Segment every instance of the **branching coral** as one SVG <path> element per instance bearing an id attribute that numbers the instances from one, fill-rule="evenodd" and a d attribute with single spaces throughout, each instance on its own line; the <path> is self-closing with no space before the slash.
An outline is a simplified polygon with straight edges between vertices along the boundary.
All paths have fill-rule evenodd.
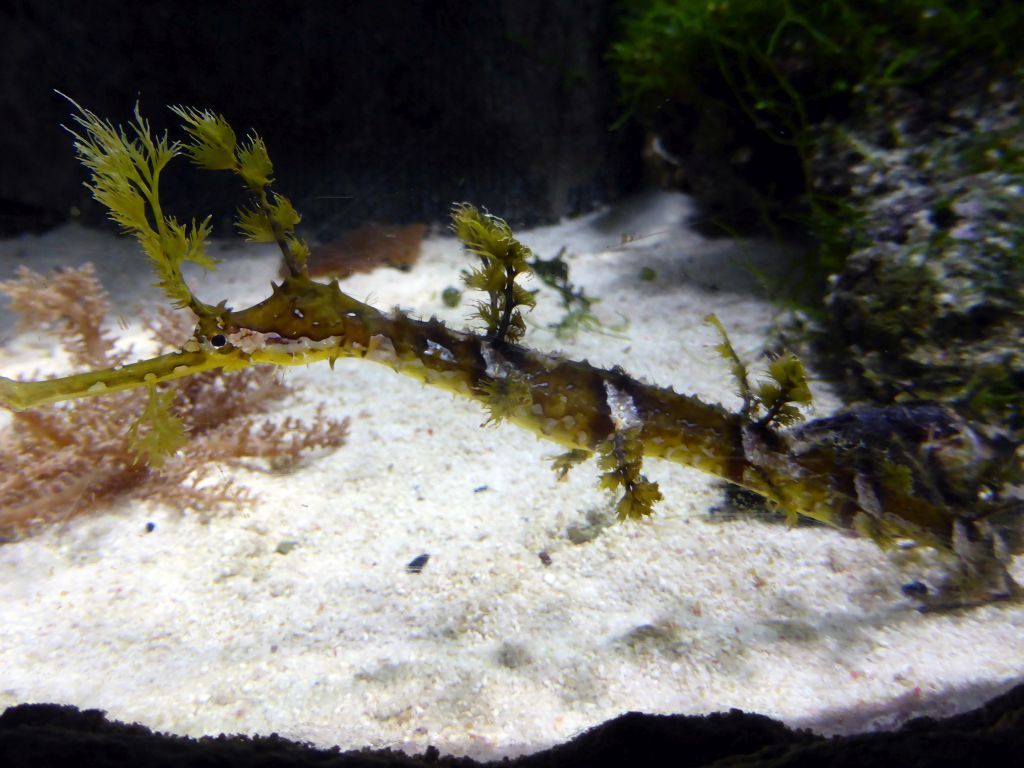
<path id="1" fill-rule="evenodd" d="M 290 418 L 276 423 L 260 417 L 292 391 L 269 369 L 250 369 L 229 373 L 213 370 L 153 391 L 156 401 L 143 390 L 117 392 L 107 401 L 80 400 L 12 414 L 12 422 L 0 436 L 0 540 L 18 537 L 42 524 L 82 514 L 111 499 L 124 496 L 207 513 L 237 509 L 254 501 L 247 488 L 209 470 L 217 463 L 279 469 L 291 467 L 307 452 L 335 448 L 344 442 L 349 421 L 330 418 L 320 408 L 312 425 Z M 118 349 L 104 322 L 108 313 L 108 299 L 91 266 L 61 270 L 47 277 L 22 267 L 16 280 L 0 283 L 0 291 L 10 296 L 24 328 L 54 330 L 73 368 L 122 365 L 132 354 L 131 349 Z M 143 418 L 152 407 L 180 424 L 182 442 L 187 441 L 189 450 L 166 457 L 159 465 L 139 459 L 149 457 L 147 436 L 152 420 Z M 180 314 L 163 311 L 149 325 L 154 337 L 165 348 L 174 348 L 190 332 L 191 324 Z M 124 416 L 140 418 L 126 431 Z"/>

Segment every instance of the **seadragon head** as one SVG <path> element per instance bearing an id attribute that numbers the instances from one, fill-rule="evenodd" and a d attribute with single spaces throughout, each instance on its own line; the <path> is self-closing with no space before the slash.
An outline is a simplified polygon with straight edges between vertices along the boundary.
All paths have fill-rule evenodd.
<path id="1" fill-rule="evenodd" d="M 43 404 L 143 386 L 153 391 L 158 384 L 212 369 L 232 370 L 260 363 L 294 365 L 359 354 L 369 345 L 369 330 L 379 312 L 342 292 L 336 281 L 324 283 L 309 278 L 306 262 L 310 248 L 295 230 L 301 218 L 287 198 L 271 189 L 273 166 L 262 139 L 253 132 L 242 142 L 222 115 L 186 107 L 170 108 L 182 121 L 186 139 L 172 142 L 166 134 L 155 136 L 137 108 L 129 125 L 114 125 L 68 98 L 75 109 L 70 129 L 78 157 L 91 174 L 86 186 L 127 234 L 134 236 L 148 258 L 160 288 L 174 307 L 191 310 L 198 320 L 192 337 L 174 352 L 111 369 L 95 371 L 45 381 L 20 382 L 0 377 L 0 403 L 17 411 Z M 271 284 L 271 293 L 265 300 L 242 310 L 204 303 L 190 288 L 181 270 L 186 261 L 214 270 L 217 262 L 205 252 L 210 218 L 185 224 L 164 212 L 159 187 L 161 173 L 172 160 L 184 154 L 202 169 L 231 172 L 243 180 L 251 202 L 237 210 L 237 227 L 249 241 L 277 243 L 288 274 L 280 284 Z"/>
<path id="2" fill-rule="evenodd" d="M 271 363 L 280 365 L 303 364 L 323 359 L 330 359 L 361 354 L 369 346 L 375 321 L 381 315 L 377 310 L 341 291 L 336 280 L 326 283 L 313 280 L 304 274 L 286 277 L 280 284 L 271 284 L 271 294 L 259 303 L 239 311 L 224 308 L 212 316 L 200 319 L 195 332 L 195 341 L 212 352 L 234 352 L 246 357 L 253 363 Z"/>

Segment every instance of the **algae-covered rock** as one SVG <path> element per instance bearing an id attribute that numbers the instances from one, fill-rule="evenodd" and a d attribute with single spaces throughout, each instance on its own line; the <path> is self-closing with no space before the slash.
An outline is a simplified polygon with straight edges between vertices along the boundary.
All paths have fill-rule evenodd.
<path id="1" fill-rule="evenodd" d="M 969 72 L 936 86 L 923 96 L 895 92 L 891 103 L 856 125 L 845 125 L 840 139 L 834 131 L 818 158 L 823 178 L 846 177 L 847 203 L 860 213 L 844 230 L 853 247 L 842 270 L 832 278 L 826 298 L 828 339 L 845 381 L 855 395 L 885 402 L 904 396 L 949 401 L 974 418 L 1022 431 L 1021 406 L 1024 399 L 1024 128 L 1020 83 L 1007 79 L 990 80 L 981 72 Z"/>
<path id="2" fill-rule="evenodd" d="M 819 345 L 818 367 L 829 362 L 850 398 L 885 406 L 900 400 L 938 400 L 999 446 L 1000 461 L 980 474 L 976 489 L 1022 485 L 1024 370 L 1024 120 L 1022 113 L 1024 7 L 1002 0 L 940 5 L 922 0 L 853 3 L 787 2 L 706 3 L 701 0 L 629 0 L 621 39 L 611 50 L 625 98 L 647 129 L 649 151 L 668 169 L 667 182 L 693 193 L 703 217 L 727 232 L 742 233 L 765 223 L 774 234 L 796 230 L 812 239 L 802 273 L 785 277 L 789 298 L 805 307 Z"/>

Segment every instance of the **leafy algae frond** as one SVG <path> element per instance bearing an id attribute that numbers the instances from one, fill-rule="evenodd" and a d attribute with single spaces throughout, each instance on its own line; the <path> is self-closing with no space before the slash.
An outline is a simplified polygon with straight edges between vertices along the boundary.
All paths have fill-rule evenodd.
<path id="1" fill-rule="evenodd" d="M 525 322 L 522 315 L 522 307 L 529 309 L 535 305 L 535 297 L 517 282 L 518 278 L 531 273 L 528 261 L 532 256 L 531 251 L 514 237 L 507 222 L 495 216 L 482 212 L 474 206 L 464 203 L 454 207 L 451 212 L 452 229 L 468 250 L 480 257 L 481 267 L 463 274 L 463 280 L 469 288 L 487 292 L 489 300 L 477 302 L 476 316 L 485 322 L 488 337 L 495 342 L 518 342 L 525 332 Z"/>
<path id="2" fill-rule="evenodd" d="M 209 218 L 198 224 L 193 220 L 187 227 L 172 216 L 164 216 L 159 195 L 160 175 L 169 162 L 181 152 L 181 144 L 168 141 L 166 134 L 154 138 L 147 122 L 136 107 L 134 119 L 129 128 L 116 127 L 72 101 L 79 113 L 72 116 L 81 132 L 69 128 L 79 160 L 91 171 L 92 179 L 86 184 L 96 199 L 108 209 L 110 217 L 137 240 L 149 259 L 158 279 L 158 285 L 176 308 L 190 307 L 198 316 L 204 313 L 204 306 L 193 297 L 181 274 L 181 263 L 193 262 L 212 270 L 216 263 L 205 253 L 205 242 L 210 233 Z"/>
<path id="3" fill-rule="evenodd" d="M 129 445 L 136 457 L 157 468 L 162 467 L 167 457 L 173 454 L 187 443 L 187 439 L 182 421 L 170 412 L 174 397 L 174 391 L 159 392 L 153 384 L 148 389 L 148 399 L 144 411 L 128 430 Z"/>
<path id="4" fill-rule="evenodd" d="M 639 520 L 653 513 L 653 505 L 663 499 L 657 483 L 650 481 L 640 472 L 643 454 L 640 427 L 634 426 L 620 431 L 598 447 L 599 456 L 598 465 L 604 472 L 601 477 L 601 486 L 612 491 L 622 490 L 623 494 L 615 506 L 618 520 Z"/>
<path id="5" fill-rule="evenodd" d="M 255 208 L 242 207 L 238 211 L 238 229 L 252 242 L 278 243 L 286 265 L 293 276 L 305 273 L 309 250 L 308 245 L 294 232 L 301 219 L 289 199 L 269 189 L 273 174 L 273 165 L 263 140 L 255 132 L 239 145 L 234 131 L 224 117 L 207 110 L 177 106 L 170 109 L 182 119 L 191 141 L 184 145 L 184 150 L 196 166 L 210 170 L 230 171 L 240 177 L 254 198 Z"/>
<path id="6" fill-rule="evenodd" d="M 734 349 L 724 326 L 716 315 L 710 314 L 704 319 L 719 333 L 720 341 L 714 348 L 729 365 L 743 403 L 740 414 L 756 419 L 760 427 L 789 427 L 801 421 L 803 416 L 799 408 L 810 406 L 812 398 L 807 382 L 807 374 L 802 362 L 796 355 L 789 353 L 776 357 L 769 362 L 766 373 L 768 378 L 754 387 L 750 384 L 748 367 L 739 357 Z"/>
<path id="7" fill-rule="evenodd" d="M 525 329 L 522 314 L 535 300 L 517 281 L 529 272 L 530 251 L 516 239 L 506 221 L 464 203 L 452 208 L 452 228 L 481 266 L 465 274 L 466 284 L 487 294 L 476 306 L 485 332 L 456 331 L 435 320 L 418 320 L 398 310 L 387 314 L 342 292 L 337 283 L 313 281 L 306 270 L 307 246 L 295 232 L 300 218 L 287 198 L 270 190 L 273 167 L 262 139 L 253 134 L 241 144 L 225 118 L 208 111 L 175 106 L 189 139 L 183 145 L 152 137 L 139 112 L 127 132 L 79 107 L 76 148 L 91 174 L 90 189 L 120 225 L 138 239 L 171 303 L 199 316 L 193 336 L 178 351 L 134 363 L 43 381 L 14 381 L 0 377 L 0 402 L 13 409 L 143 387 L 214 370 L 232 370 L 253 365 L 300 365 L 343 357 L 364 358 L 481 404 L 489 413 L 488 424 L 508 421 L 566 449 L 553 466 L 561 477 L 574 465 L 597 454 L 602 486 L 621 493 L 616 506 L 619 519 L 643 519 L 662 497 L 658 487 L 641 473 L 643 458 L 658 458 L 690 466 L 750 489 L 795 520 L 797 515 L 865 534 L 882 546 L 907 539 L 950 555 L 951 588 L 962 602 L 1018 595 L 1019 589 L 1005 568 L 1011 556 L 1024 550 L 1022 503 L 1011 487 L 1022 476 L 1015 445 L 971 424 L 940 404 L 922 401 L 859 409 L 798 425 L 810 397 L 803 365 L 793 354 L 770 359 L 764 379 L 754 383 L 717 318 L 707 318 L 722 337 L 717 349 L 729 363 L 744 404 L 738 412 L 634 379 L 620 368 L 604 369 L 518 345 Z M 160 171 L 181 152 L 203 169 L 233 172 L 242 179 L 253 200 L 239 211 L 239 229 L 248 239 L 279 244 L 289 273 L 264 301 L 241 310 L 200 302 L 186 286 L 179 267 L 185 260 L 213 266 L 203 250 L 209 224 L 182 225 L 162 211 L 158 186 Z M 182 437 L 164 415 L 168 403 L 152 393 L 144 420 L 134 427 L 137 449 L 152 460 Z"/>

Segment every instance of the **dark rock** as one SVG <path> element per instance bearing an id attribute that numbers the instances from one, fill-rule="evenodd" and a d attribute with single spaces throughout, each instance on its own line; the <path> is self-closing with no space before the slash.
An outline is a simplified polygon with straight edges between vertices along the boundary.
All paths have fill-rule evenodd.
<path id="1" fill-rule="evenodd" d="M 898 765 L 913 768 L 924 766 L 1001 765 L 1024 747 L 1024 685 L 1020 685 L 972 711 L 944 719 L 916 718 L 895 731 L 826 738 L 804 730 L 794 730 L 765 716 L 735 710 L 703 716 L 653 715 L 630 712 L 600 725 L 563 744 L 536 754 L 490 763 L 515 768 L 553 768 L 557 766 L 648 766 L 671 765 L 677 768 L 704 766 L 848 766 L 860 768 Z M 417 757 L 387 750 L 321 750 L 272 735 L 268 737 L 220 736 L 195 739 L 152 732 L 142 726 L 107 720 L 103 712 L 49 704 L 27 704 L 9 708 L 0 717 L 0 763 L 7 768 L 64 766 L 113 768 L 144 765 L 153 768 L 192 766 L 358 766 L 477 766 L 474 760 L 441 755 L 433 746 Z"/>

